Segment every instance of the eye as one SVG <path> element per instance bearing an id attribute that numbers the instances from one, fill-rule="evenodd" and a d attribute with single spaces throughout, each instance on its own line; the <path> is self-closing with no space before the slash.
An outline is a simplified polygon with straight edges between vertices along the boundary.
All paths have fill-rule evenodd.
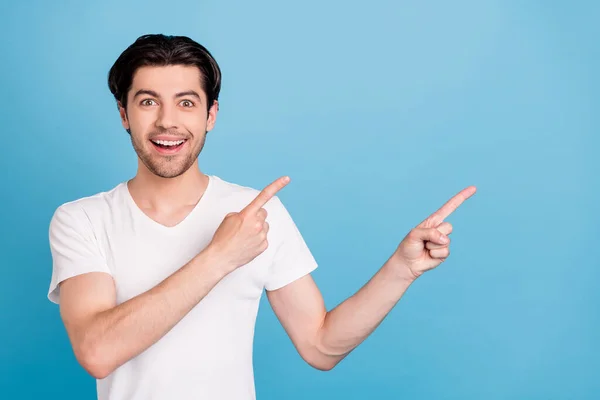
<path id="1" fill-rule="evenodd" d="M 185 107 L 187 108 L 189 107 L 193 107 L 194 105 L 194 103 L 192 101 L 188 100 L 184 100 L 180 103 Z"/>
<path id="2" fill-rule="evenodd" d="M 154 102 L 154 100 L 150 99 L 145 99 L 140 102 L 140 104 L 143 106 L 148 106 L 153 105 L 148 103 L 150 102 Z"/>

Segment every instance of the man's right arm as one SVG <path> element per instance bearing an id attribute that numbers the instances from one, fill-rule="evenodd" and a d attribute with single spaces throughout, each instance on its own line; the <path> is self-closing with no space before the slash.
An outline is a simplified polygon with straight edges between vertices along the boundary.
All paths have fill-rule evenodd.
<path id="1" fill-rule="evenodd" d="M 214 234 L 210 244 L 193 259 L 153 288 L 120 304 L 116 305 L 116 291 L 113 279 L 108 273 L 98 271 L 78 274 L 60 282 L 60 312 L 77 360 L 93 376 L 100 380 L 129 360 L 141 353 L 166 334 L 228 274 L 251 261 L 268 248 L 267 234 L 270 226 L 266 221 L 267 213 L 263 206 L 281 189 L 289 183 L 289 178 L 281 177 L 262 190 L 254 200 L 238 213 L 233 212 L 226 215 Z M 54 248 L 63 255 L 59 258 L 73 265 L 72 245 L 62 237 L 54 238 Z M 74 257 L 79 262 L 86 262 L 89 248 L 85 247 Z M 78 232 L 72 230 L 67 233 L 77 236 Z M 62 222 L 60 226 L 65 229 L 66 223 Z"/>
<path id="2" fill-rule="evenodd" d="M 113 278 L 108 274 L 96 272 L 81 275 L 62 281 L 60 288 L 60 312 L 76 357 L 80 364 L 93 376 L 98 379 L 104 378 L 121 365 L 142 352 L 156 342 L 177 324 L 194 306 L 198 304 L 225 275 L 226 269 L 220 266 L 218 256 L 208 247 L 176 272 L 151 289 L 116 306 L 116 292 Z"/>

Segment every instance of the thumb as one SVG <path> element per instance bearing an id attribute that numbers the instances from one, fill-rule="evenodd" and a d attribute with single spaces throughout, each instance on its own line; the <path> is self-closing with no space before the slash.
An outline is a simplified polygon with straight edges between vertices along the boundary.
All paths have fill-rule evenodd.
<path id="1" fill-rule="evenodd" d="M 414 228 L 409 236 L 413 242 L 418 242 L 429 241 L 438 244 L 443 245 L 449 243 L 448 237 L 435 228 Z"/>

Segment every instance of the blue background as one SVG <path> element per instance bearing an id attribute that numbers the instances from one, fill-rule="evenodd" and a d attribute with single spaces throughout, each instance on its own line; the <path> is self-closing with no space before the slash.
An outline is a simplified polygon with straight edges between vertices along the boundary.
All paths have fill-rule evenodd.
<path id="1" fill-rule="evenodd" d="M 45 299 L 52 270 L 46 230 L 53 211 L 61 203 L 111 188 L 136 173 L 136 158 L 106 83 L 107 71 L 120 53 L 142 33 L 186 34 L 209 48 L 223 69 L 223 87 L 218 121 L 199 159 L 202 171 L 257 189 L 286 173 L 293 182 L 280 194 L 321 267 L 313 274 L 330 309 L 351 295 L 375 273 L 408 231 L 465 186 L 476 185 L 479 191 L 448 219 L 455 227 L 449 260 L 417 281 L 376 332 L 331 372 L 315 371 L 300 359 L 265 300 L 261 303 L 255 338 L 255 370 L 258 399 L 600 399 L 600 312 L 598 239 L 600 234 L 599 145 L 600 6 L 598 2 L 486 1 L 423 2 L 263 1 L 176 1 L 112 1 L 94 2 L 4 1 L 0 7 L 2 140 L 1 259 L 4 284 L 0 293 L 0 397 L 8 399 L 90 399 L 95 397 L 95 382 L 75 361 L 56 306 Z"/>

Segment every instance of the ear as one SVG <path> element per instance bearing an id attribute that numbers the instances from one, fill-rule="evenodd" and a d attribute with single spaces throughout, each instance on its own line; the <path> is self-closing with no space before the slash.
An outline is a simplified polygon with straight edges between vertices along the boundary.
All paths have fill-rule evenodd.
<path id="1" fill-rule="evenodd" d="M 126 109 L 122 106 L 121 102 L 118 102 L 119 113 L 120 115 L 122 124 L 124 128 L 128 131 L 130 129 L 128 120 L 127 115 Z"/>
<path id="2" fill-rule="evenodd" d="M 206 131 L 210 131 L 214 128 L 216 121 L 217 115 L 219 107 L 219 104 L 217 100 L 214 100 L 212 105 L 209 110 L 208 115 Z"/>

